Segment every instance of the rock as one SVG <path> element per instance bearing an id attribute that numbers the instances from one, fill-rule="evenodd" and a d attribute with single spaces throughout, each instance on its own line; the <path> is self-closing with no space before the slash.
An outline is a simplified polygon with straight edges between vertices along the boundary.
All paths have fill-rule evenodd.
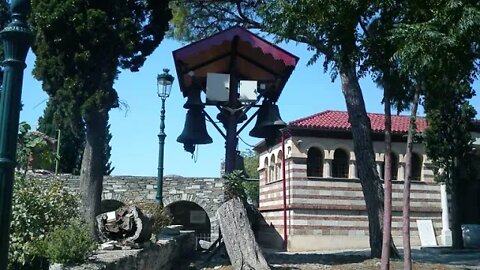
<path id="1" fill-rule="evenodd" d="M 116 215 L 115 211 L 111 211 L 106 213 L 105 212 L 106 217 L 106 221 L 109 222 L 115 221 L 116 219 Z"/>
<path id="2" fill-rule="evenodd" d="M 199 240 L 199 244 L 202 249 L 209 249 L 213 242 L 211 242 L 203 240 Z"/>
<path id="3" fill-rule="evenodd" d="M 163 227 L 160 232 L 160 234 L 169 235 L 178 235 L 180 234 L 180 230 L 183 229 L 183 225 L 168 225 L 170 226 Z"/>
<path id="4" fill-rule="evenodd" d="M 99 247 L 100 250 L 112 250 L 117 249 L 116 244 L 118 243 L 115 241 L 107 241 L 109 242 L 102 243 Z"/>
<path id="5" fill-rule="evenodd" d="M 58 263 L 54 263 L 54 264 L 49 265 L 49 270 L 61 270 L 65 269 L 63 264 Z"/>

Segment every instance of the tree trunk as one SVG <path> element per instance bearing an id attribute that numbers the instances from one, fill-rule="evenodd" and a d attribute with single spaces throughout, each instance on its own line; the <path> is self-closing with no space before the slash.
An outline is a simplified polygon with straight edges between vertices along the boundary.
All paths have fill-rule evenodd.
<path id="1" fill-rule="evenodd" d="M 99 237 L 103 242 L 111 240 L 127 242 L 134 242 L 141 243 L 150 240 L 152 232 L 152 227 L 153 223 L 150 218 L 144 215 L 138 207 L 134 206 L 123 206 L 116 210 L 98 215 L 96 218 Z"/>
<path id="2" fill-rule="evenodd" d="M 101 197 L 103 186 L 104 161 L 106 128 L 108 119 L 107 112 L 93 112 L 88 115 L 88 119 L 86 121 L 86 142 L 82 160 L 80 180 L 81 209 L 83 216 L 89 227 L 92 237 L 99 240 L 96 228 L 96 217 L 100 212 Z"/>
<path id="3" fill-rule="evenodd" d="M 410 194 L 412 171 L 412 159 L 411 159 L 413 147 L 413 140 L 416 133 L 416 121 L 417 111 L 419 100 L 419 88 L 418 84 L 415 89 L 412 105 L 407 141 L 406 156 L 405 154 L 406 171 L 404 183 L 403 197 L 402 206 L 402 216 L 403 224 L 402 228 L 404 256 L 404 270 L 411 270 L 412 268 L 411 254 L 410 235 Z"/>
<path id="4" fill-rule="evenodd" d="M 381 258 L 382 241 L 383 189 L 377 172 L 376 167 L 371 136 L 371 128 L 370 121 L 367 115 L 363 97 L 356 73 L 355 65 L 351 63 L 348 65 L 344 65 L 339 69 L 342 85 L 342 91 L 344 95 L 346 103 L 353 136 L 355 157 L 357 162 L 359 176 L 365 200 L 369 223 L 369 238 L 372 257 Z"/>
<path id="5" fill-rule="evenodd" d="M 270 269 L 258 245 L 255 240 L 254 234 L 249 223 L 246 210 L 241 200 L 237 197 L 224 203 L 217 211 L 217 220 L 219 220 L 220 228 L 223 236 L 226 249 L 232 265 L 235 270 L 259 270 Z"/>
<path id="6" fill-rule="evenodd" d="M 384 204 L 383 227 L 383 240 L 382 245 L 381 268 L 383 270 L 388 270 L 390 267 L 390 242 L 392 241 L 391 236 L 392 214 L 392 174 L 391 167 L 392 169 L 391 146 L 392 141 L 391 138 L 391 114 L 390 89 L 389 82 L 384 82 L 384 96 L 385 128 L 384 132 L 385 136 L 384 140 L 385 144 L 384 163 Z"/>
<path id="7" fill-rule="evenodd" d="M 460 184 L 458 162 L 458 158 L 454 156 L 453 166 L 450 173 L 451 192 L 452 222 L 451 228 L 452 234 L 452 247 L 456 249 L 463 249 L 463 240 L 461 227 L 462 219 L 462 208 L 460 204 L 461 203 L 460 194 Z"/>

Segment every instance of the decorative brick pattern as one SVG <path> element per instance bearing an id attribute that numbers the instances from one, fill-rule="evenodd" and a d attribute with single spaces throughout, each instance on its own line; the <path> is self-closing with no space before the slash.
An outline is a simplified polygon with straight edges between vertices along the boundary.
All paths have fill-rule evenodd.
<path id="1" fill-rule="evenodd" d="M 304 173 L 298 170 L 287 167 L 286 193 L 287 197 L 287 232 L 290 237 L 300 236 L 322 237 L 338 236 L 357 237 L 361 239 L 368 236 L 368 221 L 362 189 L 359 179 L 320 178 L 306 178 Z M 416 219 L 431 219 L 438 235 L 442 227 L 440 188 L 438 184 L 430 182 L 413 182 L 411 186 L 411 239 L 418 239 L 418 233 L 416 223 Z M 260 180 L 260 209 L 266 221 L 260 229 L 265 232 L 275 230 L 278 236 L 283 236 L 283 190 L 282 181 L 267 184 Z M 401 236 L 402 225 L 401 208 L 403 181 L 393 181 L 393 209 L 392 236 Z M 345 242 L 343 248 L 350 248 L 349 243 Z M 295 246 L 297 244 L 289 241 L 289 245 Z M 263 242 L 268 244 L 268 239 Z"/>

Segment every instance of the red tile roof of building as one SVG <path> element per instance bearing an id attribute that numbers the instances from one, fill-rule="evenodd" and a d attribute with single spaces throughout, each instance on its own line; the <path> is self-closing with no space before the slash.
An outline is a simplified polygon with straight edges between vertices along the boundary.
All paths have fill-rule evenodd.
<path id="1" fill-rule="evenodd" d="M 289 123 L 289 127 L 295 127 L 317 129 L 340 130 L 350 130 L 351 126 L 348 120 L 349 120 L 348 113 L 345 111 L 334 111 L 328 110 L 316 114 L 293 121 Z M 392 115 L 392 133 L 402 134 L 408 132 L 409 121 L 410 117 L 408 116 L 404 116 Z M 377 113 L 369 113 L 367 114 L 370 119 L 372 131 L 377 133 L 385 131 L 385 115 Z M 427 127 L 427 122 L 425 118 L 421 117 L 417 117 L 416 123 L 417 127 L 417 132 L 423 132 Z"/>

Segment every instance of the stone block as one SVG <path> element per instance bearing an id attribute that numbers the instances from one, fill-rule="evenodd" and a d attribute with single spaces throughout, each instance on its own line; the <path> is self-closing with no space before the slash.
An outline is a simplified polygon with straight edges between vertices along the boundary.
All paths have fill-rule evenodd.
<path id="1" fill-rule="evenodd" d="M 160 234 L 165 235 L 178 235 L 180 234 L 180 230 L 183 229 L 183 225 L 168 225 L 170 226 L 163 227 L 160 232 Z"/>

